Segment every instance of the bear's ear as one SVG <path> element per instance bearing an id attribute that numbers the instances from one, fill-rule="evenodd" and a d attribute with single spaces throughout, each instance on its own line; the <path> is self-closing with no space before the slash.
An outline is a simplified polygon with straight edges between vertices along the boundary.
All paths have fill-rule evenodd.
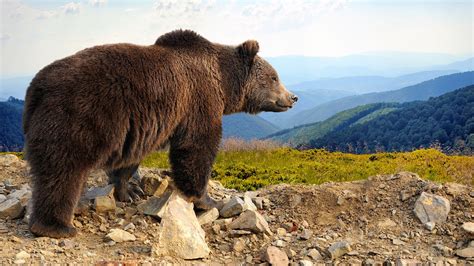
<path id="1" fill-rule="evenodd" d="M 237 48 L 240 54 L 247 57 L 253 58 L 259 51 L 259 45 L 257 41 L 253 40 L 248 40 L 238 46 Z"/>

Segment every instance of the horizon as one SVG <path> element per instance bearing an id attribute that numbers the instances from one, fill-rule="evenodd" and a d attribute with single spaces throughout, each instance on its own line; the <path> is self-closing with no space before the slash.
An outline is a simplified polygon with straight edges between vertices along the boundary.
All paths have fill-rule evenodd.
<path id="1" fill-rule="evenodd" d="M 248 0 L 243 1 L 189 0 L 175 2 L 171 0 L 133 1 L 82 0 L 78 1 L 64 0 L 37 1 L 29 0 L 7 0 L 1 2 L 2 19 L 0 37 L 2 59 L 0 73 L 1 79 L 32 75 L 48 64 L 85 48 L 100 44 L 126 42 L 144 45 L 151 44 L 162 34 L 178 28 L 191 29 L 213 42 L 236 45 L 248 39 L 257 39 L 260 43 L 262 56 L 267 58 L 297 56 L 331 58 L 355 55 L 385 53 L 419 53 L 449 56 L 459 60 L 474 56 L 473 46 L 472 19 L 473 1 L 426 1 L 367 1 L 331 0 L 311 1 L 298 0 L 292 2 L 280 0 L 252 1 Z"/>

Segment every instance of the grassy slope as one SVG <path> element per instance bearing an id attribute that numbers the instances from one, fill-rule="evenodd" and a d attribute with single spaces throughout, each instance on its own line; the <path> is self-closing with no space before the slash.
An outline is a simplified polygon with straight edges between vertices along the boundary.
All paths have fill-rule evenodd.
<path id="1" fill-rule="evenodd" d="M 418 150 L 414 152 L 366 154 L 360 155 L 336 152 L 328 152 L 324 150 L 309 150 L 301 151 L 289 148 L 280 148 L 275 150 L 259 151 L 219 152 L 212 174 L 212 178 L 221 181 L 224 186 L 241 190 L 253 190 L 267 185 L 283 183 L 316 184 L 327 182 L 336 182 L 360 180 L 378 174 L 391 174 L 401 171 L 411 171 L 419 174 L 421 178 L 441 182 L 455 182 L 474 186 L 474 156 L 448 156 L 434 149 Z M 156 152 L 151 154 L 140 164 L 145 167 L 169 168 L 167 152 Z M 22 158 L 23 153 L 13 153 Z"/>
<path id="2" fill-rule="evenodd" d="M 227 187 L 243 190 L 256 189 L 270 184 L 287 183 L 295 183 L 318 184 L 331 181 L 350 181 L 363 179 L 373 175 L 382 174 L 391 174 L 400 171 L 409 171 L 417 173 L 423 178 L 440 182 L 456 182 L 474 185 L 474 157 L 460 156 L 448 156 L 438 151 L 432 149 L 401 153 L 385 153 L 358 155 L 335 152 L 331 153 L 323 150 L 310 150 L 302 151 L 286 148 L 281 148 L 276 150 L 264 151 L 220 152 L 214 166 L 212 178 L 219 180 Z M 151 155 L 143 161 L 142 166 L 165 168 L 169 167 L 166 152 L 158 152 Z"/>

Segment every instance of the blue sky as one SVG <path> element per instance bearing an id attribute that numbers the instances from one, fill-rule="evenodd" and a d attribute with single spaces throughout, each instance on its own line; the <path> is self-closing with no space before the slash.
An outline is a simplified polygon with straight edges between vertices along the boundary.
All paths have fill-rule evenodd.
<path id="1" fill-rule="evenodd" d="M 152 0 L 148 1 L 104 0 L 63 0 L 59 1 L 1 0 L 1 21 L 0 28 L 1 62 L 0 77 L 10 77 L 34 74 L 43 67 L 53 61 L 90 46 L 107 43 L 127 42 L 146 45 L 152 44 L 159 35 L 177 28 L 187 28 L 195 30 L 212 41 L 229 44 L 237 44 L 247 39 L 258 39 L 262 56 L 298 55 L 319 56 L 340 56 L 367 52 L 388 51 L 443 53 L 467 57 L 473 55 L 473 20 L 474 6 L 473 1 L 411 1 L 389 0 L 367 1 L 333 0 L 309 1 L 298 0 L 230 1 L 208 0 Z"/>

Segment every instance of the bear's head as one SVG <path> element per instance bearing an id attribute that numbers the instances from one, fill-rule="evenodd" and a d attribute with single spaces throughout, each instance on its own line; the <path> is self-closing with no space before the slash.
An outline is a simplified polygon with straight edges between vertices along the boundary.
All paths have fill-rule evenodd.
<path id="1" fill-rule="evenodd" d="M 243 111 L 254 114 L 264 111 L 279 112 L 288 111 L 298 99 L 296 95 L 288 91 L 283 84 L 282 84 L 276 71 L 267 61 L 257 55 L 259 48 L 258 42 L 253 40 L 249 40 L 236 47 L 238 52 L 244 62 L 248 67 L 248 75 L 243 87 L 245 97 L 243 105 Z"/>

